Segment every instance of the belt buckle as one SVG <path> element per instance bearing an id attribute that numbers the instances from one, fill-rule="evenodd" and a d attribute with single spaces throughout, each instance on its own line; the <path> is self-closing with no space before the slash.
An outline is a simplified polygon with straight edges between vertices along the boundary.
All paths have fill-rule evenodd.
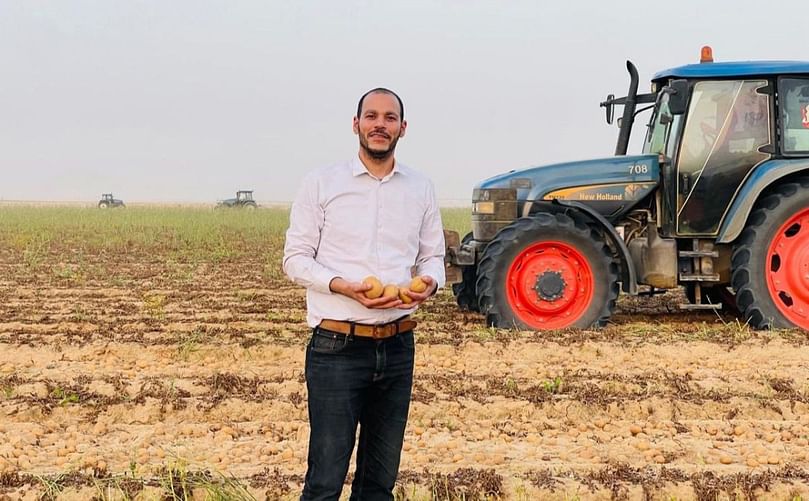
<path id="1" fill-rule="evenodd" d="M 381 334 L 379 327 L 381 327 L 377 324 L 372 325 L 372 335 L 373 339 L 377 340 L 382 338 L 382 332 Z"/>

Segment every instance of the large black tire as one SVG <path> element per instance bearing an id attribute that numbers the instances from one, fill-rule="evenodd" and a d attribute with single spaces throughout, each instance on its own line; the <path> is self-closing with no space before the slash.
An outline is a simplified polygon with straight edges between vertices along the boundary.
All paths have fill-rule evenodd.
<path id="1" fill-rule="evenodd" d="M 798 327 L 809 330 L 809 312 L 806 305 L 809 300 L 809 249 L 809 212 L 809 177 L 804 177 L 791 182 L 781 184 L 757 202 L 747 221 L 747 225 L 737 241 L 732 257 L 732 285 L 736 291 L 736 303 L 748 324 L 757 329 Z"/>
<path id="2" fill-rule="evenodd" d="M 618 270 L 601 235 L 584 224 L 564 214 L 539 213 L 531 217 L 521 218 L 501 230 L 488 245 L 478 266 L 477 289 L 480 311 L 486 315 L 488 326 L 540 330 L 566 328 L 586 328 L 603 326 L 612 314 L 619 291 L 618 282 Z"/>
<path id="3" fill-rule="evenodd" d="M 458 305 L 462 310 L 478 312 L 479 310 L 476 289 L 477 269 L 475 265 L 463 266 L 462 277 L 462 282 L 453 284 L 452 289 Z M 462 244 L 469 242 L 474 237 L 471 232 L 463 237 Z"/>
<path id="4" fill-rule="evenodd" d="M 109 206 L 108 202 L 102 201 L 98 203 L 98 208 L 107 209 Z"/>

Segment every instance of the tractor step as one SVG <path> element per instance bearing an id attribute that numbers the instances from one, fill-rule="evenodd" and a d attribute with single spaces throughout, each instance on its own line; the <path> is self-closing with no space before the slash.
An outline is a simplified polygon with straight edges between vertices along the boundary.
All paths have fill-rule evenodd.
<path id="1" fill-rule="evenodd" d="M 681 310 L 694 311 L 704 311 L 709 310 L 718 311 L 722 310 L 722 304 L 680 304 L 679 307 Z"/>
<path id="2" fill-rule="evenodd" d="M 717 282 L 721 279 L 718 274 L 687 274 L 681 273 L 679 277 L 681 282 Z"/>
<path id="3" fill-rule="evenodd" d="M 679 251 L 679 257 L 692 258 L 707 257 L 718 258 L 719 256 L 718 251 L 710 250 L 696 250 L 692 251 Z"/>

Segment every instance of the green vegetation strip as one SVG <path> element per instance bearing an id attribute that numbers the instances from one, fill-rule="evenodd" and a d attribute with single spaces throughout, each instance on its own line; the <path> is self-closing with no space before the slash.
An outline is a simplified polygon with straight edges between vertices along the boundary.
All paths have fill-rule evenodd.
<path id="1" fill-rule="evenodd" d="M 287 209 L 271 208 L 249 211 L 190 208 L 128 208 L 124 210 L 105 211 L 89 208 L 50 207 L 0 207 L 0 245 L 32 255 L 68 248 L 76 250 L 125 252 L 134 249 L 200 250 L 205 253 L 245 251 L 263 247 L 275 250 L 282 248 L 289 213 Z M 443 209 L 442 215 L 446 228 L 466 233 L 470 225 L 469 209 Z"/>

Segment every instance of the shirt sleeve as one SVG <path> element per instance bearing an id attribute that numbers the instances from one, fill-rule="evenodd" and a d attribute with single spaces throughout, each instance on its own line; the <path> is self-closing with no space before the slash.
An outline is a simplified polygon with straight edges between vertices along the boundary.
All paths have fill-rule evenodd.
<path id="1" fill-rule="evenodd" d="M 416 272 L 418 276 L 425 275 L 430 276 L 437 284 L 437 290 L 445 285 L 445 266 L 444 262 L 445 250 L 445 244 L 441 216 L 433 184 L 430 181 L 427 195 L 428 199 L 428 205 L 422 220 L 419 243 L 419 250 L 416 260 Z"/>
<path id="2" fill-rule="evenodd" d="M 305 180 L 292 206 L 290 213 L 290 223 L 286 235 L 282 265 L 285 273 L 293 282 L 304 287 L 325 293 L 332 293 L 329 287 L 330 282 L 339 275 L 316 261 L 321 233 L 325 219 L 325 213 L 319 201 L 318 195 L 319 191 L 317 180 L 309 175 Z"/>

